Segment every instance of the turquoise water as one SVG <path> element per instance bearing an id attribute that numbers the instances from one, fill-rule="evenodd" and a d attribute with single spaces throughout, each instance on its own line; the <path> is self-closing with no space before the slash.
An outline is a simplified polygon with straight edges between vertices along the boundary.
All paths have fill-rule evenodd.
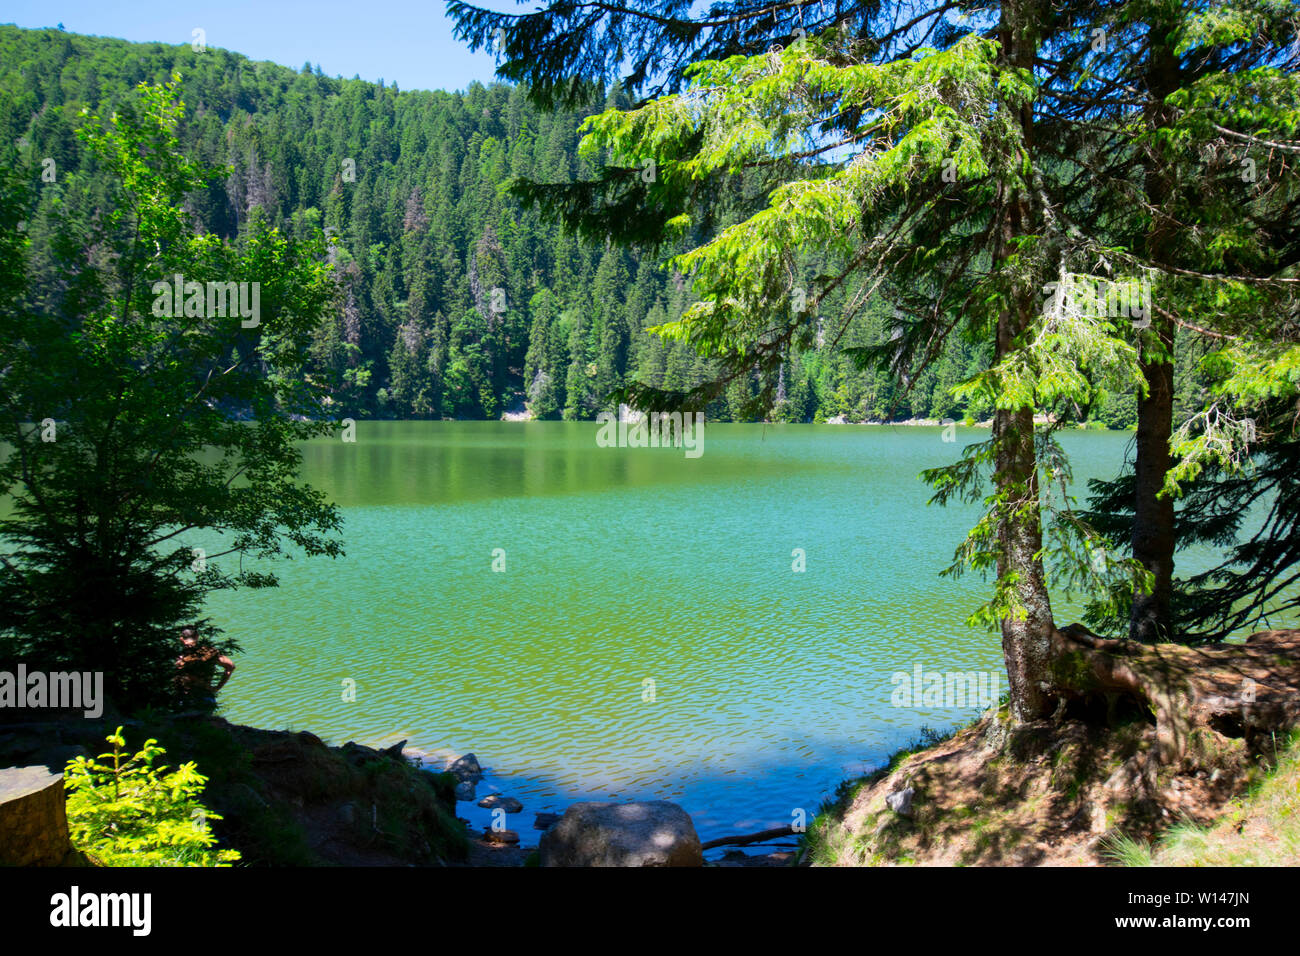
<path id="1" fill-rule="evenodd" d="M 841 779 L 868 770 L 926 726 L 943 728 L 978 713 L 973 707 L 893 706 L 894 673 L 996 671 L 1005 687 L 998 637 L 962 624 L 988 590 L 978 576 L 938 577 L 976 516 L 974 508 L 930 508 L 918 472 L 954 460 L 961 444 L 944 443 L 940 428 L 832 426 L 707 425 L 702 456 L 688 459 L 681 448 L 597 448 L 595 423 L 361 423 L 354 443 L 321 440 L 306 447 L 305 477 L 341 505 L 347 557 L 282 562 L 280 589 L 214 595 L 212 615 L 245 648 L 223 697 L 223 714 L 237 723 L 312 730 L 330 741 L 384 745 L 405 738 L 437 767 L 448 757 L 472 750 L 489 771 L 478 796 L 497 790 L 521 799 L 526 811 L 506 821 L 531 844 L 533 814 L 583 799 L 670 799 L 690 811 L 703 839 L 810 819 Z M 1063 436 L 1080 480 L 1116 472 L 1129 435 L 1077 431 Z M 483 827 L 489 812 L 461 802 L 458 812 Z M 987 439 L 988 431 L 958 429 L 959 443 Z M 802 548 L 805 571 L 791 570 Z M 1057 620 L 1075 619 L 1062 605 Z"/>

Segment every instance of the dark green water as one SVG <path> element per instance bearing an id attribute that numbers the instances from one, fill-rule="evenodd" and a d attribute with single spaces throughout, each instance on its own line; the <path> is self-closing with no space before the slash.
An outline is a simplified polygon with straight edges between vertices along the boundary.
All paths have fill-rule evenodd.
<path id="1" fill-rule="evenodd" d="M 799 808 L 811 816 L 840 780 L 868 769 L 927 725 L 940 728 L 975 715 L 973 708 L 892 706 L 895 671 L 997 671 L 1005 687 L 997 636 L 962 625 L 988 588 L 978 577 L 938 577 L 975 517 L 974 510 L 930 508 L 918 472 L 958 456 L 938 428 L 708 425 L 702 457 L 687 458 L 681 449 L 597 448 L 595 423 L 359 423 L 356 444 L 320 441 L 306 448 L 306 478 L 339 502 L 345 515 L 346 557 L 282 563 L 279 590 L 217 595 L 213 615 L 246 648 L 222 705 L 229 720 L 262 726 L 309 729 L 331 740 L 386 744 L 404 738 L 436 759 L 473 750 L 490 772 L 478 795 L 497 789 L 522 799 L 526 812 L 507 823 L 531 841 L 532 814 L 583 799 L 671 798 L 690 811 L 703 838 L 790 823 Z M 1129 436 L 1089 432 L 1064 436 L 1080 477 L 1114 474 Z M 460 811 L 483 826 L 489 813 L 462 802 Z M 959 442 L 984 440 L 988 431 L 958 430 Z M 792 572 L 793 549 L 805 550 L 806 571 Z M 505 550 L 505 572 L 491 570 L 497 548 Z M 343 700 L 347 680 L 355 681 L 356 701 Z"/>

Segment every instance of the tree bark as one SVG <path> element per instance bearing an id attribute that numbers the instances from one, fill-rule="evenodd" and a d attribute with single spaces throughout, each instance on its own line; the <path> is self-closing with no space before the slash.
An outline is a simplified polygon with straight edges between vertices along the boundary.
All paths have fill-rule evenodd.
<path id="1" fill-rule="evenodd" d="M 1149 593 L 1135 592 L 1130 621 L 1130 638 L 1146 643 L 1171 640 L 1172 622 L 1171 602 L 1175 547 L 1175 509 L 1172 497 L 1160 495 L 1171 464 L 1169 442 L 1172 431 L 1174 378 L 1172 362 L 1165 356 L 1172 353 L 1174 331 L 1171 320 L 1154 321 L 1150 330 L 1160 343 L 1144 349 L 1141 365 L 1148 392 L 1138 403 L 1135 466 L 1135 494 L 1132 553 L 1155 577 L 1153 590 Z"/>
<path id="2" fill-rule="evenodd" d="M 1054 623 L 1039 553 L 1042 543 L 1032 407 L 1013 411 L 999 410 L 994 421 L 994 438 L 998 445 L 998 461 L 995 482 L 999 490 L 1011 496 L 1000 521 L 997 570 L 999 578 L 1015 575 L 1014 598 L 1024 610 L 1023 617 L 1007 617 L 1001 621 L 1002 646 L 1010 688 L 1010 702 L 1013 717 L 1019 721 L 1039 719 L 1050 714 L 1055 703 L 1051 666 Z"/>
<path id="3" fill-rule="evenodd" d="M 996 448 L 995 486 L 1005 497 L 999 517 L 997 573 L 1000 581 L 1012 578 L 1015 599 L 1024 613 L 1001 621 L 1002 645 L 1008 675 L 1012 716 L 1019 722 L 1047 717 L 1055 703 L 1051 679 L 1053 620 L 1041 559 L 1042 536 L 1033 406 L 996 410 L 992 437 Z M 1027 70 L 1032 68 L 1036 44 L 1032 0 L 1003 0 L 1001 37 L 1003 65 Z M 1033 322 L 1037 303 L 1030 289 L 1018 282 L 997 322 L 995 364 L 1022 346 L 1020 338 Z M 993 256 L 996 269 L 1012 254 L 1014 239 L 1034 230 L 1036 216 L 1026 189 L 1014 188 L 1004 193 L 998 246 Z M 1030 103 L 1017 108 L 1023 150 L 1032 156 L 1034 127 Z"/>
<path id="4" fill-rule="evenodd" d="M 1148 643 L 1172 639 L 1172 597 L 1175 548 L 1175 510 L 1172 498 L 1160 494 L 1172 462 L 1168 445 L 1172 433 L 1174 380 L 1173 368 L 1174 322 L 1168 312 L 1157 313 L 1152 302 L 1145 303 L 1151 327 L 1139 334 L 1141 371 L 1146 383 L 1146 395 L 1139 398 L 1135 459 L 1135 490 L 1132 556 L 1155 576 L 1151 593 L 1135 593 L 1130 620 L 1130 638 Z M 1164 263 L 1177 226 L 1166 211 L 1173 188 L 1169 166 L 1159 146 L 1153 143 L 1144 154 L 1145 187 L 1154 215 L 1145 240 L 1148 261 Z M 1179 86 L 1179 68 L 1167 26 L 1155 22 L 1150 32 L 1151 46 L 1144 79 L 1148 97 L 1145 120 L 1149 129 L 1168 125 L 1172 118 L 1164 99 Z"/>

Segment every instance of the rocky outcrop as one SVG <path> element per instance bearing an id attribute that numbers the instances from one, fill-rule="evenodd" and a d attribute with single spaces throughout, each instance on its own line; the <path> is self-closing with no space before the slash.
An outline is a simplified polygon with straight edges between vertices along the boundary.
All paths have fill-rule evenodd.
<path id="1" fill-rule="evenodd" d="M 540 865 L 546 867 L 582 867 L 703 866 L 703 857 L 700 842 L 690 817 L 679 805 L 665 801 L 624 803 L 584 802 L 571 805 L 560 820 L 546 830 L 539 842 Z"/>
<path id="2" fill-rule="evenodd" d="M 0 769 L 0 866 L 61 866 L 74 864 L 81 861 L 70 841 L 66 817 L 63 775 L 41 765 Z"/>

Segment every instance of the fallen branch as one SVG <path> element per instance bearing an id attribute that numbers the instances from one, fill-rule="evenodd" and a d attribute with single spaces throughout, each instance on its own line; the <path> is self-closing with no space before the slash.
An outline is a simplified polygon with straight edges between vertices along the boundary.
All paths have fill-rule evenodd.
<path id="1" fill-rule="evenodd" d="M 787 825 L 782 827 L 770 829 L 753 834 L 722 837 L 701 844 L 701 850 L 707 850 L 725 845 L 743 845 L 760 842 L 778 837 L 792 835 L 796 832 L 792 827 Z"/>

